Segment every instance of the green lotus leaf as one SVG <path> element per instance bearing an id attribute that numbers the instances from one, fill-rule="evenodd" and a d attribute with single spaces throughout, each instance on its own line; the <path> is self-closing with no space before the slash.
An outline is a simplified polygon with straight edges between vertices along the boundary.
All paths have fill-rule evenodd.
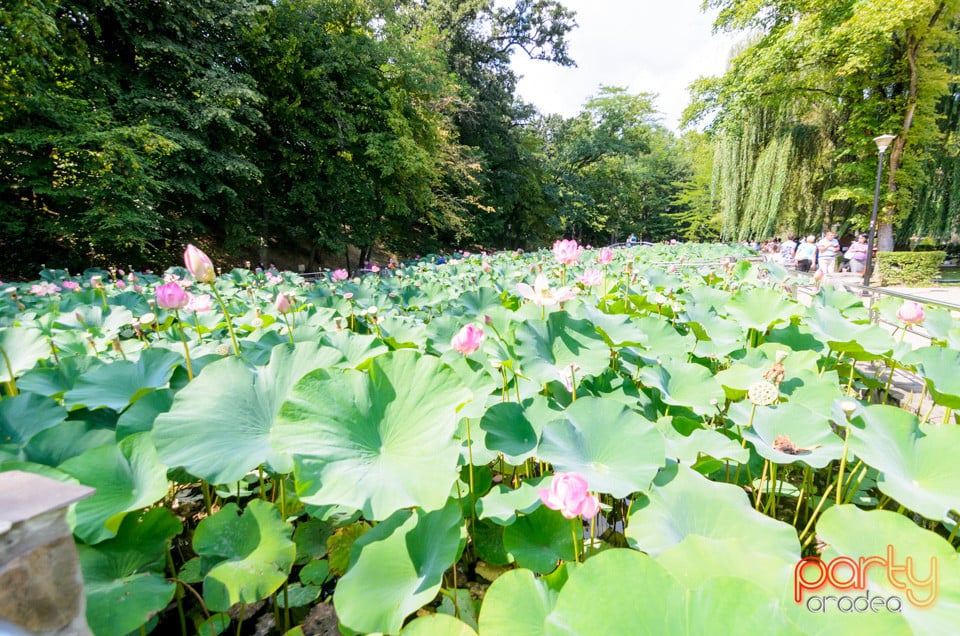
<path id="1" fill-rule="evenodd" d="M 687 314 L 687 324 L 698 339 L 693 350 L 694 355 L 702 357 L 724 357 L 744 346 L 745 336 L 743 328 L 736 322 L 719 317 L 713 309 L 709 308 L 705 314 L 695 311 Z"/>
<path id="2" fill-rule="evenodd" d="M 66 419 L 67 413 L 55 400 L 38 394 L 23 392 L 18 395 L 5 397 L 0 402 L 0 452 L 8 453 L 20 460 L 26 459 L 25 449 L 29 441 L 38 433 L 56 426 Z"/>
<path id="3" fill-rule="evenodd" d="M 151 431 L 157 416 L 168 411 L 172 405 L 175 392 L 171 389 L 159 389 L 146 394 L 135 402 L 120 415 L 116 426 L 118 440 L 135 433 Z"/>
<path id="4" fill-rule="evenodd" d="M 443 505 L 457 476 L 458 444 L 455 438 L 458 408 L 472 397 L 454 372 L 437 358 L 410 351 L 397 351 L 372 360 L 368 372 L 336 369 L 319 370 L 303 377 L 291 390 L 289 399 L 282 405 L 274 431 L 274 447 L 277 452 L 294 454 L 298 494 L 303 502 L 316 505 L 340 504 L 361 510 L 367 519 L 384 519 L 400 507 L 419 506 L 433 510 Z"/>
<path id="5" fill-rule="evenodd" d="M 700 455 L 705 455 L 720 460 L 734 461 L 744 463 L 749 459 L 749 450 L 742 447 L 735 439 L 731 439 L 715 430 L 704 429 L 699 422 L 667 416 L 659 419 L 656 425 L 665 438 L 665 456 L 693 466 L 700 460 Z"/>
<path id="6" fill-rule="evenodd" d="M 85 421 L 67 420 L 32 436 L 25 448 L 26 457 L 29 461 L 52 466 L 58 466 L 69 459 L 80 455 L 88 450 L 99 447 L 113 445 L 116 441 L 116 431 L 98 427 Z"/>
<path id="7" fill-rule="evenodd" d="M 520 517 L 512 524 L 504 528 L 504 548 L 515 560 L 518 566 L 529 569 L 537 573 L 544 574 L 554 571 L 560 561 L 572 561 L 575 555 L 574 537 L 577 536 L 577 541 L 582 542 L 582 524 L 579 518 L 565 519 L 560 512 L 541 505 L 531 513 Z"/>
<path id="8" fill-rule="evenodd" d="M 806 322 L 812 334 L 831 348 L 835 352 L 844 352 L 861 358 L 878 357 L 889 353 L 894 350 L 896 343 L 890 334 L 876 324 L 857 324 L 842 315 L 839 310 L 831 306 L 809 308 L 809 316 Z"/>
<path id="9" fill-rule="evenodd" d="M 680 361 L 670 357 L 665 357 L 656 365 L 646 365 L 639 370 L 639 379 L 646 385 L 656 388 L 660 391 L 664 402 L 671 405 L 691 407 L 698 415 L 711 415 L 716 413 L 716 403 L 725 401 L 724 390 L 706 367 L 697 364 Z"/>
<path id="10" fill-rule="evenodd" d="M 170 542 L 182 529 L 180 522 L 167 509 L 155 508 L 148 511 L 127 515 L 121 523 L 116 536 L 95 546 L 78 545 L 77 549 L 83 574 L 87 602 L 86 613 L 87 621 L 94 633 L 109 636 L 122 636 L 135 630 L 166 607 L 173 597 L 175 585 L 167 581 L 164 573 L 166 552 L 170 549 Z"/>
<path id="11" fill-rule="evenodd" d="M 64 395 L 64 405 L 69 409 L 84 407 L 95 409 L 104 407 L 119 411 L 152 390 L 165 386 L 170 380 L 176 366 L 183 363 L 183 356 L 173 351 L 152 347 L 143 352 L 137 363 L 121 360 L 94 368 L 80 376 L 71 390 Z"/>
<path id="12" fill-rule="evenodd" d="M 526 459 L 534 456 L 544 424 L 549 419 L 556 419 L 563 416 L 560 412 L 552 410 L 542 396 L 539 395 L 520 404 L 513 402 L 496 403 L 488 409 L 480 421 L 479 427 L 485 434 L 484 442 L 487 449 L 496 452 L 502 452 L 510 463 L 517 464 L 521 463 Z"/>
<path id="13" fill-rule="evenodd" d="M 783 322 L 789 322 L 794 315 L 802 315 L 805 310 L 803 306 L 786 298 L 781 291 L 768 287 L 756 287 L 747 289 L 740 288 L 723 308 L 729 316 L 746 329 L 752 328 L 760 332 L 764 333 L 774 325 Z"/>
<path id="14" fill-rule="evenodd" d="M 779 386 L 782 396 L 792 403 L 798 404 L 821 417 L 827 418 L 831 416 L 834 403 L 844 395 L 840 387 L 840 380 L 837 372 L 832 370 L 825 372 L 822 376 L 810 370 L 803 369 L 798 373 L 790 373 Z"/>
<path id="15" fill-rule="evenodd" d="M 823 468 L 831 461 L 840 458 L 843 452 L 843 441 L 833 433 L 829 419 L 813 412 L 801 404 L 792 402 L 775 406 L 757 408 L 753 418 L 753 427 L 743 431 L 743 437 L 753 443 L 755 449 L 762 457 L 778 464 L 789 464 L 795 462 L 802 462 L 815 468 Z M 792 447 L 784 442 L 792 442 Z"/>
<path id="16" fill-rule="evenodd" d="M 104 362 L 95 357 L 86 355 L 62 356 L 58 365 L 51 367 L 38 367 L 26 372 L 17 381 L 18 388 L 22 391 L 28 391 L 59 399 L 67 391 L 73 388 L 76 381 L 81 375 L 95 367 L 104 365 Z"/>
<path id="17" fill-rule="evenodd" d="M 239 358 L 231 356 L 211 364 L 196 378 L 177 393 L 171 409 L 155 418 L 152 434 L 162 461 L 173 467 L 182 466 L 192 474 L 216 484 L 235 482 L 260 464 L 267 463 L 280 472 L 291 472 L 292 460 L 283 453 L 272 449 L 270 438 L 275 419 L 283 401 L 301 377 L 316 369 L 337 364 L 344 359 L 339 351 L 314 343 L 300 343 L 294 346 L 282 345 L 275 347 L 268 366 L 251 368 Z"/>
<path id="18" fill-rule="evenodd" d="M 460 354 L 457 354 L 444 360 L 447 365 L 455 372 L 462 382 L 472 393 L 472 399 L 460 409 L 458 415 L 462 418 L 466 417 L 479 419 L 484 416 L 488 406 L 488 400 L 491 394 L 502 386 L 485 369 L 481 364 Z"/>
<path id="19" fill-rule="evenodd" d="M 920 425 L 916 416 L 899 408 L 885 405 L 871 405 L 863 409 L 851 419 L 849 448 L 868 465 L 880 471 L 878 486 L 881 491 L 928 519 L 943 520 L 951 510 L 960 511 L 960 462 L 956 461 L 960 453 L 960 427 L 948 426 Z"/>
<path id="20" fill-rule="evenodd" d="M 647 341 L 647 336 L 636 327 L 639 319 L 623 314 L 609 314 L 591 306 L 584 306 L 583 312 L 586 319 L 594 325 L 596 330 L 602 335 L 609 346 L 643 346 Z"/>
<path id="21" fill-rule="evenodd" d="M 743 490 L 735 485 L 710 481 L 684 465 L 673 465 L 660 473 L 648 495 L 637 500 L 632 505 L 625 534 L 631 546 L 655 556 L 669 549 L 691 534 L 714 539 L 738 538 L 749 543 L 758 554 L 768 554 L 788 559 L 800 553 L 795 528 L 755 511 Z"/>
<path id="22" fill-rule="evenodd" d="M 167 467 L 158 460 L 157 453 L 147 434 L 142 433 L 127 437 L 114 445 L 93 448 L 62 463 L 59 468 L 77 479 L 81 484 L 95 488 L 97 492 L 91 497 L 76 504 L 77 523 L 74 532 L 82 540 L 91 545 L 114 536 L 126 513 L 151 505 L 165 496 L 169 486 L 166 476 Z"/>
<path id="23" fill-rule="evenodd" d="M 527 636 L 543 636 L 545 632 L 545 623 L 556 602 L 559 593 L 548 586 L 542 577 L 538 578 L 529 570 L 521 569 L 506 572 L 495 580 L 485 594 L 479 617 L 479 632 L 485 634 L 513 634 Z"/>
<path id="24" fill-rule="evenodd" d="M 663 358 L 676 355 L 678 351 L 686 352 L 692 350 L 696 339 L 693 334 L 680 334 L 670 322 L 654 316 L 643 316 L 636 321 L 637 328 L 645 338 L 643 355 L 651 359 Z"/>
<path id="25" fill-rule="evenodd" d="M 960 350 L 950 349 L 939 347 L 924 347 L 914 351 L 904 358 L 904 363 L 916 365 L 919 373 L 925 380 L 930 393 L 938 404 L 954 409 L 960 410 Z"/>
<path id="26" fill-rule="evenodd" d="M 479 602 L 474 600 L 469 589 L 459 588 L 449 590 L 450 595 L 442 594 L 440 604 L 437 609 L 437 614 L 457 618 L 472 630 L 467 634 L 475 634 L 477 627 L 477 619 L 479 611 Z M 456 600 L 456 606 L 454 603 L 454 597 Z M 407 627 L 403 632 L 405 635 Z"/>
<path id="27" fill-rule="evenodd" d="M 323 590 L 322 586 L 306 585 L 299 583 L 290 583 L 284 591 L 279 591 L 277 595 L 277 603 L 279 607 L 286 608 L 290 608 L 303 607 L 311 604 L 319 597 Z"/>
<path id="28" fill-rule="evenodd" d="M 56 319 L 56 325 L 66 328 L 84 331 L 101 340 L 111 340 L 119 334 L 120 330 L 130 325 L 133 320 L 133 315 L 128 309 L 114 306 L 105 311 L 100 304 L 79 305 L 70 312 L 59 314 Z"/>
<path id="29" fill-rule="evenodd" d="M 0 328 L 0 382 L 7 382 L 32 368 L 41 360 L 45 359 L 51 355 L 51 349 L 42 332 L 30 327 L 11 326 Z"/>
<path id="30" fill-rule="evenodd" d="M 651 422 L 641 415 L 614 401 L 586 396 L 574 402 L 562 413 L 563 418 L 545 423 L 537 454 L 541 459 L 552 463 L 557 472 L 576 472 L 584 475 L 592 490 L 624 498 L 636 491 L 646 491 L 665 458 L 663 436 Z"/>
<path id="31" fill-rule="evenodd" d="M 826 563 L 842 555 L 858 561 L 862 557 L 881 557 L 886 564 L 889 555 L 888 550 L 892 551 L 893 560 L 890 565 L 903 567 L 910 559 L 910 573 L 916 584 L 910 582 L 904 571 L 894 572 L 893 579 L 906 584 L 906 589 L 901 589 L 891 582 L 885 563 L 866 567 L 867 588 L 886 596 L 898 596 L 902 602 L 901 614 L 911 628 L 907 630 L 889 631 L 882 633 L 944 634 L 954 632 L 960 612 L 960 556 L 945 539 L 932 532 L 920 528 L 907 517 L 885 510 L 864 511 L 852 505 L 830 507 L 817 522 L 817 537 L 827 546 L 821 557 Z M 860 594 L 859 590 L 836 591 L 828 586 L 820 594 L 840 593 L 855 596 Z M 936 562 L 937 572 L 935 590 L 930 579 L 932 561 Z M 920 603 L 935 598 L 929 606 L 917 607 L 910 598 Z"/>
<path id="32" fill-rule="evenodd" d="M 215 611 L 225 611 L 237 603 L 250 603 L 266 598 L 280 587 L 287 578 L 295 558 L 296 547 L 291 539 L 292 527 L 281 519 L 278 509 L 267 501 L 255 499 L 248 502 L 242 514 L 236 504 L 229 503 L 216 513 L 200 522 L 194 534 L 193 548 L 201 558 L 201 569 L 204 576 L 203 595 L 208 608 Z"/>
<path id="33" fill-rule="evenodd" d="M 476 509 L 478 519 L 489 519 L 495 523 L 504 526 L 512 524 L 517 518 L 517 513 L 529 513 L 541 505 L 538 490 L 543 482 L 552 478 L 548 476 L 543 476 L 523 481 L 518 488 L 513 489 L 501 484 L 496 487 L 483 497 L 477 500 Z"/>
<path id="34" fill-rule="evenodd" d="M 362 633 L 379 632 L 397 634 L 408 615 L 432 600 L 440 589 L 443 573 L 455 561 L 460 544 L 463 520 L 457 500 L 449 500 L 441 509 L 426 513 L 421 509 L 397 511 L 354 542 L 348 570 L 338 583 L 334 595 L 334 604 L 340 621 L 349 628 Z"/>
<path id="35" fill-rule="evenodd" d="M 439 613 L 419 617 L 402 629 L 401 636 L 476 636 L 477 632 L 468 625 L 450 615 Z"/>
<path id="36" fill-rule="evenodd" d="M 560 592 L 553 610 L 546 618 L 545 636 L 580 634 L 674 634 L 755 633 L 799 634 L 780 612 L 776 612 L 777 600 L 761 587 L 744 578 L 728 577 L 711 578 L 689 587 L 682 584 L 650 556 L 628 549 L 610 549 L 593 556 L 572 573 Z"/>
<path id="37" fill-rule="evenodd" d="M 516 328 L 516 354 L 525 375 L 542 384 L 560 379 L 570 366 L 574 364 L 576 379 L 601 373 L 610 365 L 610 349 L 589 321 L 571 318 L 565 311 L 550 313 L 546 321 L 529 319 Z"/>
<path id="38" fill-rule="evenodd" d="M 380 339 L 374 336 L 358 334 L 348 330 L 333 331 L 323 334 L 321 342 L 341 352 L 346 360 L 342 363 L 335 365 L 356 368 L 364 362 L 389 351 Z"/>

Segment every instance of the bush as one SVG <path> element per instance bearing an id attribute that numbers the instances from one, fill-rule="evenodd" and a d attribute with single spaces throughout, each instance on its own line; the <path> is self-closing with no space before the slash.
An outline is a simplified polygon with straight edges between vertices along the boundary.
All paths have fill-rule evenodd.
<path id="1" fill-rule="evenodd" d="M 880 285 L 923 286 L 928 286 L 933 284 L 940 274 L 940 268 L 947 254 L 943 251 L 932 251 L 928 252 L 877 252 L 874 276 Z"/>

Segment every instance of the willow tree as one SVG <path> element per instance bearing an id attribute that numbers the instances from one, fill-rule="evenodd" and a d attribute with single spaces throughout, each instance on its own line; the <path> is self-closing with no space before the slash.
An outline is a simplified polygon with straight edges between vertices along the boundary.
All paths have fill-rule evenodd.
<path id="1" fill-rule="evenodd" d="M 786 224 L 778 217 L 787 209 L 801 212 L 798 226 L 841 222 L 853 212 L 862 213 L 855 223 L 864 228 L 872 190 L 876 151 L 870 139 L 888 131 L 898 135 L 889 152 L 888 189 L 880 227 L 880 249 L 893 248 L 893 222 L 908 214 L 926 177 L 922 169 L 927 154 L 943 145 L 943 137 L 936 125 L 938 100 L 948 89 L 942 51 L 957 44 L 956 17 L 960 0 L 915 0 L 895 3 L 876 0 L 759 0 L 747 3 L 739 0 L 707 0 L 706 6 L 721 10 L 714 27 L 728 31 L 749 30 L 753 37 L 733 59 L 728 73 L 717 83 L 701 82 L 697 87 L 701 115 L 713 105 L 719 113 L 718 130 L 741 150 L 733 157 L 729 148 L 720 151 L 718 170 L 739 173 L 746 183 L 738 183 L 732 195 L 721 179 L 721 194 L 728 199 L 727 209 L 736 211 L 737 234 L 756 234 L 770 226 L 771 216 L 777 214 L 776 225 Z M 804 182 L 819 190 L 814 210 L 803 210 L 790 194 L 791 182 L 797 197 L 804 191 L 796 186 Z M 787 197 L 765 189 L 787 189 Z M 748 216 L 748 229 L 741 227 L 741 215 Z M 760 127 L 760 134 L 751 137 L 751 128 Z M 787 153 L 788 138 L 795 146 Z"/>

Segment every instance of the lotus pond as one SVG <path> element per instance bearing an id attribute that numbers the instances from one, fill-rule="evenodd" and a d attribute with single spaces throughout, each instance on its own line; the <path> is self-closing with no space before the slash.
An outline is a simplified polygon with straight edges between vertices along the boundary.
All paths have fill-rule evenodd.
<path id="1" fill-rule="evenodd" d="M 161 276 L 122 272 L 45 270 L 33 284 L 0 284 L 0 470 L 24 470 L 97 489 L 70 512 L 87 592 L 87 619 L 94 633 L 322 633 L 322 624 L 347 634 L 463 635 L 656 634 L 951 634 L 960 622 L 960 425 L 960 324 L 944 310 L 928 307 L 910 314 L 892 299 L 868 308 L 859 296 L 824 286 L 807 305 L 794 299 L 797 279 L 773 263 L 749 263 L 735 247 L 688 245 L 593 251 L 560 242 L 552 252 L 459 255 L 442 264 L 426 261 L 357 278 L 330 275 L 313 282 L 289 272 L 232 271 L 218 276 L 199 250 Z M 889 386 L 868 371 L 867 364 L 911 370 L 922 379 L 925 402 L 946 409 L 942 422 L 886 403 Z M 931 344 L 915 348 L 902 335 L 921 320 Z M 892 334 L 870 319 L 873 310 L 900 327 Z"/>

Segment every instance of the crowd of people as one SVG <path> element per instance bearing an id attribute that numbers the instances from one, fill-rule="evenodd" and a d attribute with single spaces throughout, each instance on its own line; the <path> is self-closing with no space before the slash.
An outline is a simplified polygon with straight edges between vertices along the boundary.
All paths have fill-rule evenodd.
<path id="1" fill-rule="evenodd" d="M 855 273 L 864 273 L 868 250 L 867 235 L 860 234 L 846 249 L 842 249 L 834 232 L 828 231 L 818 240 L 816 236 L 812 235 L 796 239 L 789 233 L 784 240 L 775 238 L 757 246 L 768 259 L 776 261 L 787 267 L 792 267 L 801 272 L 809 272 L 822 271 L 825 275 L 843 271 Z"/>

